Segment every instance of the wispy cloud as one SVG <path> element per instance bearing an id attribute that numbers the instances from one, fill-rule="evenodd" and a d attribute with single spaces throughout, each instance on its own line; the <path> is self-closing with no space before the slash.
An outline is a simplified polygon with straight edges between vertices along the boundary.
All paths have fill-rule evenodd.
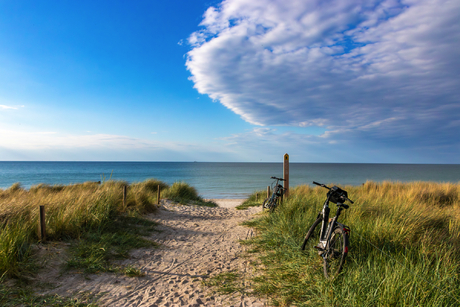
<path id="1" fill-rule="evenodd" d="M 17 110 L 19 107 L 15 106 L 0 105 L 0 109 L 7 110 L 5 109 L 10 109 Z M 24 107 L 25 106 L 20 106 L 20 107 Z"/>
<path id="2" fill-rule="evenodd" d="M 0 160 L 72 160 L 116 160 L 171 161 L 193 161 L 199 159 L 203 161 L 216 161 L 233 159 L 220 144 L 201 144 L 167 141 L 163 142 L 121 135 L 109 134 L 67 134 L 50 131 L 20 131 L 0 128 Z"/>
<path id="3" fill-rule="evenodd" d="M 128 148 L 132 149 L 151 148 L 159 147 L 157 143 L 147 140 L 143 140 L 120 135 L 104 134 L 91 134 L 79 135 L 65 134 L 49 131 L 16 131 L 0 129 L 0 141 L 4 147 L 9 147 L 17 149 L 35 150 L 50 149 L 69 149 L 76 148 L 101 149 L 106 148 L 119 149 Z"/>
<path id="4" fill-rule="evenodd" d="M 460 112 L 460 11 L 460 2 L 447 0 L 367 1 L 311 1 L 227 0 L 216 7 L 209 8 L 204 15 L 200 30 L 189 36 L 189 43 L 194 47 L 188 54 L 186 65 L 197 90 L 218 101 L 250 123 L 260 125 L 325 126 L 328 132 L 322 137 L 353 140 L 393 141 L 400 144 L 444 146 L 460 140 L 458 133 Z"/>
<path id="5" fill-rule="evenodd" d="M 453 143 L 434 146 L 428 142 L 415 142 L 410 139 L 403 139 L 399 141 L 385 142 L 369 139 L 366 143 L 362 141 L 363 135 L 359 132 L 351 133 L 345 129 L 332 130 L 320 135 L 314 135 L 295 132 L 282 132 L 277 129 L 263 127 L 225 137 L 221 139 L 225 143 L 222 147 L 235 156 L 242 156 L 242 160 L 251 161 L 270 161 L 279 162 L 284 153 L 289 153 L 292 161 L 311 162 L 344 162 L 373 163 L 377 162 L 384 163 L 424 163 L 428 160 L 439 163 L 460 163 L 458 155 L 460 151 L 460 143 Z"/>

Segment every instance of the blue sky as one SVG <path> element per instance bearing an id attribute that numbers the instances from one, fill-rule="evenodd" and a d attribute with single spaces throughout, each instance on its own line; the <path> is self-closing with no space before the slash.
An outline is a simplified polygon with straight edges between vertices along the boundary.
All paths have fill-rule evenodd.
<path id="1" fill-rule="evenodd" d="M 270 0 L 184 1 L 0 1 L 0 160 L 216 161 L 281 162 L 284 153 L 289 153 L 292 162 L 433 163 L 460 163 L 460 2 L 435 0 L 401 1 L 350 1 Z"/>

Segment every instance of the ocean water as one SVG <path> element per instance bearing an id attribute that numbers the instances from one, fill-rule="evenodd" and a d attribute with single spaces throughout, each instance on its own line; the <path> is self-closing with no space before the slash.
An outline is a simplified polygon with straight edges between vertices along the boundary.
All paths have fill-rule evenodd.
<path id="1" fill-rule="evenodd" d="M 150 178 L 155 178 L 170 184 L 179 181 L 184 181 L 196 188 L 201 196 L 205 198 L 244 198 L 256 191 L 263 190 L 273 182 L 270 176 L 283 177 L 283 163 L 228 163 L 184 162 L 0 162 L 0 188 L 4 189 L 19 181 L 25 189 L 42 182 L 50 185 L 79 183 L 87 181 L 122 180 L 129 182 L 140 182 Z M 322 183 L 333 183 L 339 186 L 350 185 L 360 185 L 369 180 L 380 182 L 385 180 L 407 182 L 413 181 L 460 182 L 460 165 L 433 164 L 366 164 L 344 163 L 290 163 L 290 187 L 302 184 L 311 184 L 313 180 Z"/>

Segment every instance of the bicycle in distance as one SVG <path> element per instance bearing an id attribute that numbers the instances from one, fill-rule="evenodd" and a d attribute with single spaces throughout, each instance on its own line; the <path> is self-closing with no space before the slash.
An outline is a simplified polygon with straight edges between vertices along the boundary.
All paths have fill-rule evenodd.
<path id="1" fill-rule="evenodd" d="M 266 198 L 263 202 L 263 207 L 264 209 L 268 209 L 271 214 L 280 203 L 281 203 L 283 195 L 284 195 L 285 189 L 281 184 L 278 183 L 281 181 L 285 181 L 285 179 L 275 177 L 271 177 L 271 179 L 275 179 L 271 186 L 271 190 L 273 191 L 270 197 Z"/>
<path id="2" fill-rule="evenodd" d="M 343 202 L 348 201 L 353 204 L 353 201 L 348 198 L 347 192 L 335 186 L 331 187 L 315 182 L 312 183 L 329 190 L 321 212 L 320 211 L 316 219 L 308 231 L 301 247 L 301 251 L 307 251 L 311 249 L 316 249 L 318 253 L 323 259 L 323 264 L 324 274 L 326 278 L 333 278 L 339 274 L 344 264 L 348 252 L 349 244 L 350 229 L 347 225 L 342 224 L 337 221 L 343 209 L 350 208 Z M 328 204 L 331 202 L 337 205 L 337 210 L 334 218 L 329 218 L 330 209 Z"/>

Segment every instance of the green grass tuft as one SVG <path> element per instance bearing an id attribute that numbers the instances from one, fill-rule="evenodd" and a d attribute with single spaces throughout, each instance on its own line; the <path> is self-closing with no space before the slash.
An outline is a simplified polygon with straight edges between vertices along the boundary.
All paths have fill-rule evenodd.
<path id="1" fill-rule="evenodd" d="M 131 266 L 128 266 L 123 269 L 123 273 L 127 276 L 132 277 L 143 277 L 146 275 L 142 271 L 136 268 Z"/>
<path id="2" fill-rule="evenodd" d="M 250 207 L 252 207 L 261 206 L 263 202 L 266 197 L 266 191 L 259 191 L 254 193 L 240 205 L 235 208 L 238 210 L 245 210 Z"/>
<path id="3" fill-rule="evenodd" d="M 211 201 L 206 201 L 198 195 L 197 190 L 193 187 L 189 186 L 186 182 L 176 182 L 171 186 L 165 190 L 163 197 L 184 205 L 192 204 L 201 206 L 216 207 L 218 205 Z"/>
<path id="4" fill-rule="evenodd" d="M 156 247 L 156 243 L 146 240 L 142 236 L 148 235 L 150 231 L 153 231 L 156 224 L 150 221 L 138 218 L 118 217 L 109 224 L 97 230 L 86 233 L 73 245 L 71 249 L 73 257 L 67 262 L 67 267 L 73 269 L 83 269 L 85 274 L 89 274 L 103 272 L 119 272 L 120 268 L 112 265 L 110 260 L 129 258 L 129 250 L 145 247 Z"/>
<path id="5" fill-rule="evenodd" d="M 26 287 L 14 287 L 6 285 L 3 280 L 0 280 L 0 305 L 6 307 L 28 306 L 41 307 L 97 307 L 97 305 L 91 302 L 95 297 L 92 295 L 85 295 L 80 298 L 67 298 L 56 295 L 52 295 L 38 296 L 30 289 Z"/>

